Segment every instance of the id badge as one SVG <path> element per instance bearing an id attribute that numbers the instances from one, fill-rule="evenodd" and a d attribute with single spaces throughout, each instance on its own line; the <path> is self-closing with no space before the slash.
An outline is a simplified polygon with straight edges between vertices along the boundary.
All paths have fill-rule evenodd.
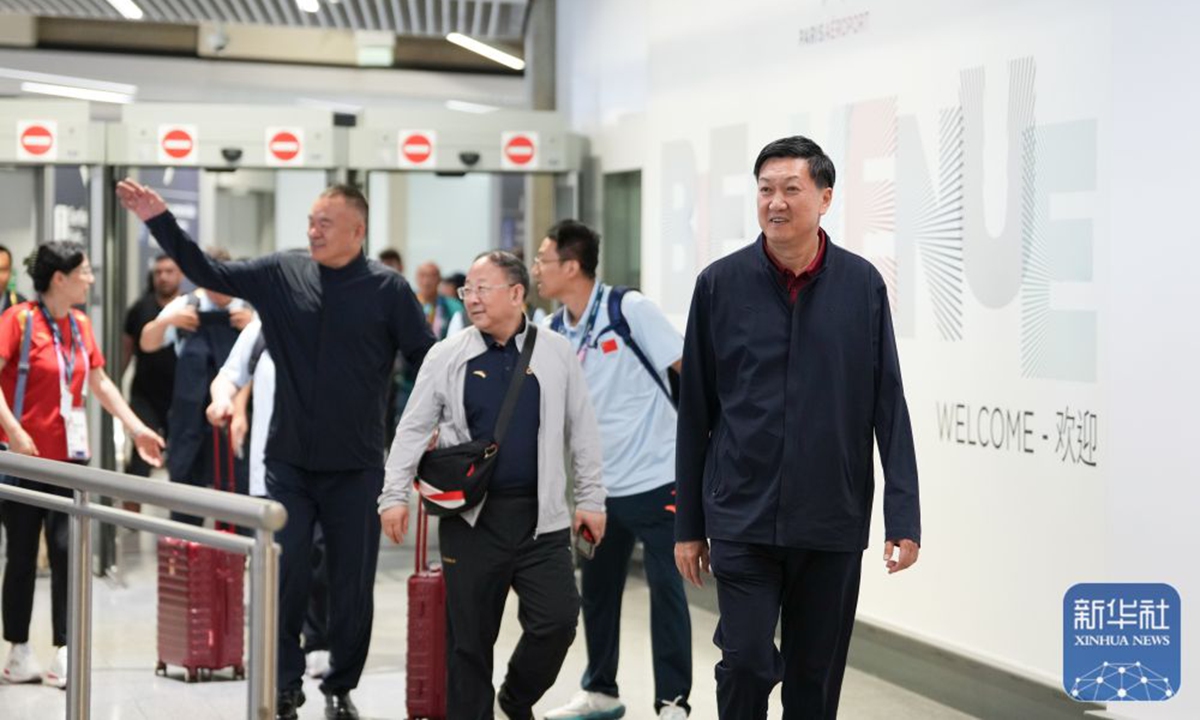
<path id="1" fill-rule="evenodd" d="M 88 438 L 88 421 L 84 407 L 73 407 L 66 417 L 67 448 L 69 459 L 74 460 L 86 461 L 90 458 Z"/>

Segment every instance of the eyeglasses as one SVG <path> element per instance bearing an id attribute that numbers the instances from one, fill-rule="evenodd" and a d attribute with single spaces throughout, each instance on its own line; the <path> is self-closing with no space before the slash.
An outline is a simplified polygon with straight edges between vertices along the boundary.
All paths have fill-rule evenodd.
<path id="1" fill-rule="evenodd" d="M 472 295 L 476 295 L 481 300 L 485 299 L 492 291 L 500 287 L 513 287 L 515 284 L 506 284 L 499 286 L 494 286 L 482 285 L 475 287 L 469 286 L 465 286 L 457 289 L 457 294 L 460 300 L 465 300 Z"/>
<path id="2" fill-rule="evenodd" d="M 562 258 L 548 259 L 544 259 L 540 256 L 534 258 L 533 265 L 537 266 L 541 266 L 546 264 L 557 263 L 561 263 L 564 261 Z"/>

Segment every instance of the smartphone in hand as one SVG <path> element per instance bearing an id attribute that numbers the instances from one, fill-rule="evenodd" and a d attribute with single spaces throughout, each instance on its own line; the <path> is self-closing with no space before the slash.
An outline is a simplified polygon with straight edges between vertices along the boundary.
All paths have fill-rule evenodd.
<path id="1" fill-rule="evenodd" d="M 594 537 L 586 526 L 581 526 L 579 532 L 575 535 L 574 542 L 574 546 L 576 551 L 579 556 L 585 559 L 590 560 L 594 557 L 595 551 Z"/>

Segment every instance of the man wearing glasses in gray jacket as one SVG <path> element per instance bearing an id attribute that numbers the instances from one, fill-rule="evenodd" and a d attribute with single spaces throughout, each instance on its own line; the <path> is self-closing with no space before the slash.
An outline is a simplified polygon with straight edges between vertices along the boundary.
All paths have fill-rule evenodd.
<path id="1" fill-rule="evenodd" d="M 493 719 L 493 647 L 510 587 L 518 594 L 523 632 L 497 699 L 502 718 L 532 720 L 532 707 L 553 684 L 575 635 L 580 602 L 571 559 L 571 531 L 582 532 L 598 544 L 603 539 L 606 515 L 599 434 L 582 369 L 567 341 L 556 333 L 539 333 L 483 502 L 457 516 L 441 519 L 438 531 L 447 590 L 448 645 L 448 716 L 457 720 Z M 385 486 L 378 502 L 385 535 L 400 543 L 407 532 L 409 495 L 420 459 L 435 436 L 438 447 L 456 446 L 475 438 L 492 438 L 511 376 L 531 329 L 522 310 L 530 279 L 522 261 L 506 251 L 482 254 L 471 267 L 462 294 L 473 326 L 434 345 L 421 369 L 397 431 L 385 469 Z M 575 513 L 568 509 L 564 446 L 573 456 Z"/>

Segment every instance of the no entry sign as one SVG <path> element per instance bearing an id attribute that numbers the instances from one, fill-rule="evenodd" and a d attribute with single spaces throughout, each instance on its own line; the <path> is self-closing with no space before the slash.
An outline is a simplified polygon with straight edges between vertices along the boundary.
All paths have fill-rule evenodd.
<path id="1" fill-rule="evenodd" d="M 397 135 L 398 141 L 398 166 L 406 168 L 432 168 L 436 166 L 437 133 L 432 130 L 400 130 Z"/>
<path id="2" fill-rule="evenodd" d="M 298 166 L 304 163 L 303 129 L 295 127 L 286 128 L 282 127 L 271 127 L 266 129 L 266 161 L 268 165 L 277 166 Z"/>
<path id="3" fill-rule="evenodd" d="M 502 154 L 501 168 L 509 170 L 530 170 L 535 169 L 539 166 L 538 147 L 538 134 L 534 132 L 503 132 L 501 140 Z"/>
<path id="4" fill-rule="evenodd" d="M 57 145 L 57 123 L 53 121 L 30 120 L 32 121 L 17 121 L 17 160 L 40 161 L 52 161 L 57 159 L 58 150 Z"/>
<path id="5" fill-rule="evenodd" d="M 160 125 L 158 134 L 159 138 L 158 157 L 159 162 L 163 164 L 196 164 L 198 153 L 197 131 L 194 125 Z"/>

